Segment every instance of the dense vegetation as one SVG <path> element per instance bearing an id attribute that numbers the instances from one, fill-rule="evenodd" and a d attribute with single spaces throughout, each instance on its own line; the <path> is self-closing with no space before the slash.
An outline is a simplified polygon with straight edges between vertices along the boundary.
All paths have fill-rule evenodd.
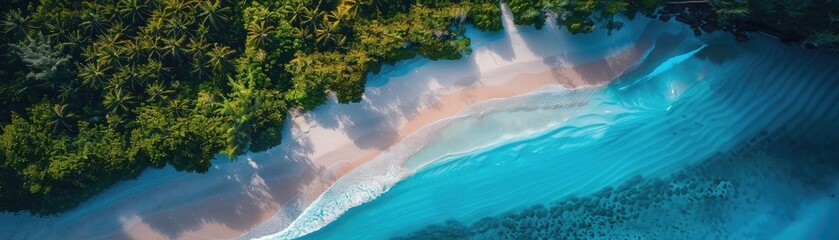
<path id="1" fill-rule="evenodd" d="M 0 86 L 0 122 L 3 126 L 0 147 L 0 210 L 15 211 L 25 210 L 39 214 L 55 213 L 69 208 L 117 181 L 135 177 L 148 167 L 172 166 L 179 171 L 207 172 L 214 154 L 223 153 L 233 157 L 246 151 L 263 151 L 279 143 L 287 108 L 311 109 L 325 102 L 330 91 L 343 103 L 359 101 L 363 92 L 366 73 L 378 69 L 381 64 L 421 56 L 432 59 L 456 59 L 468 52 L 469 40 L 463 36 L 465 22 L 470 22 L 485 30 L 499 30 L 501 26 L 497 2 L 486 0 L 463 1 L 391 2 L 372 0 L 273 1 L 185 0 L 52 0 L 30 1 L 13 0 L 2 3 L 2 82 Z"/>
<path id="2" fill-rule="evenodd" d="M 763 31 L 792 42 L 799 42 L 806 45 L 839 52 L 839 1 L 823 0 L 641 0 L 607 1 L 584 0 L 580 1 L 568 0 L 510 0 L 506 1 L 516 18 L 516 24 L 533 25 L 537 27 L 544 25 L 547 14 L 555 12 L 557 25 L 566 27 L 572 33 L 586 33 L 598 28 L 619 29 L 623 24 L 613 18 L 616 14 L 623 14 L 630 17 L 634 16 L 637 11 L 651 17 L 666 15 L 671 17 L 682 16 L 695 22 L 697 28 L 703 25 L 714 25 L 713 29 L 720 29 L 734 33 L 746 31 Z"/>
<path id="3" fill-rule="evenodd" d="M 0 3 L 2 34 L 0 38 L 0 126 L 0 210 L 50 214 L 65 210 L 118 181 L 133 178 L 149 167 L 172 166 L 179 171 L 206 172 L 215 154 L 224 153 L 232 158 L 247 151 L 263 151 L 279 144 L 285 115 L 290 108 L 311 109 L 326 102 L 330 93 L 342 104 L 361 100 L 367 73 L 377 71 L 381 65 L 416 57 L 432 59 L 457 59 L 469 53 L 470 40 L 464 36 L 466 23 L 488 32 L 501 29 L 499 0 L 68 0 L 7 0 Z M 620 29 L 621 23 L 612 18 L 619 13 L 632 18 L 638 12 L 653 16 L 660 0 L 541 0 L 505 0 L 515 16 L 515 23 L 542 27 L 548 13 L 557 13 L 556 22 L 576 33 L 589 32 L 597 28 Z M 720 13 L 735 19 L 750 17 L 749 11 L 737 10 L 742 4 L 714 0 L 714 5 L 734 8 Z M 831 20 L 826 27 L 833 35 L 817 37 L 820 44 L 836 44 L 834 14 L 826 14 Z M 778 4 L 790 4 L 797 1 L 773 1 Z"/>
<path id="4" fill-rule="evenodd" d="M 724 0 L 710 0 L 710 4 L 722 25 L 729 25 L 742 26 L 750 31 L 765 31 L 786 39 L 804 44 L 813 47 L 817 47 L 832 51 L 839 51 L 839 1 L 823 0 L 754 0 L 746 1 Z"/>

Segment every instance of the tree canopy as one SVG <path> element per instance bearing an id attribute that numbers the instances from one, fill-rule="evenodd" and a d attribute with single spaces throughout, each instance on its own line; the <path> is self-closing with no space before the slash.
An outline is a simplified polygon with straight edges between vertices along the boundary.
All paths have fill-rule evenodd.
<path id="1" fill-rule="evenodd" d="M 210 169 L 211 161 L 219 152 L 234 158 L 246 152 L 261 152 L 279 144 L 288 108 L 307 110 L 322 105 L 332 93 L 340 103 L 360 102 L 368 73 L 378 71 L 382 65 L 416 57 L 432 59 L 458 59 L 470 53 L 470 40 L 464 34 L 467 23 L 485 32 L 502 29 L 500 0 L 67 0 L 8 0 L 0 3 L 0 106 L 0 210 L 50 214 L 66 210 L 120 180 L 132 179 L 149 167 L 160 168 L 169 165 L 179 171 L 204 173 Z M 577 34 L 599 29 L 620 29 L 616 15 L 653 14 L 661 0 L 503 0 L 515 15 L 515 23 L 543 27 L 547 16 L 555 13 L 557 24 Z M 799 18 L 815 6 L 783 0 L 728 1 L 711 0 L 721 16 L 734 20 L 752 17 L 751 12 L 769 11 Z M 839 15 L 831 12 L 818 16 L 830 18 L 829 24 L 815 24 L 809 39 L 813 44 L 834 46 L 838 40 L 834 23 Z M 758 1 L 777 3 L 757 11 Z"/>
<path id="2" fill-rule="evenodd" d="M 334 94 L 341 103 L 360 102 L 368 72 L 377 70 L 381 65 L 419 56 L 435 59 L 457 59 L 469 52 L 469 40 L 463 35 L 464 24 L 473 22 L 483 30 L 499 30 L 501 25 L 497 0 L 443 1 L 303 0 L 116 0 L 12 0 L 1 3 L 0 72 L 0 126 L 0 202 L 4 211 L 27 211 L 37 214 L 51 214 L 70 208 L 117 181 L 134 178 L 146 168 L 172 166 L 175 170 L 201 173 L 209 170 L 213 158 L 221 152 L 233 158 L 248 151 L 263 151 L 280 144 L 284 118 L 289 108 L 311 109 L 327 101 L 329 94 Z"/>

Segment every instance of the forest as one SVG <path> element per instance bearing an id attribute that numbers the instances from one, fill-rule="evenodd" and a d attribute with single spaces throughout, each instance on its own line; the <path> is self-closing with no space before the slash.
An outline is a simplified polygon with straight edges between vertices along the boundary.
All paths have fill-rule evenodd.
<path id="1" fill-rule="evenodd" d="M 382 65 L 418 57 L 434 60 L 458 59 L 470 53 L 470 39 L 463 34 L 469 25 L 484 31 L 497 31 L 502 28 L 500 2 L 506 3 L 513 12 L 516 24 L 543 27 L 547 18 L 576 34 L 601 29 L 618 30 L 621 26 L 619 15 L 630 19 L 639 15 L 654 17 L 665 3 L 656 0 L 221 0 L 7 0 L 0 3 L 0 80 L 0 203 L 0 211 L 27 212 L 38 215 L 56 214 L 71 208 L 117 182 L 135 178 L 146 169 L 170 166 L 179 171 L 202 173 L 210 170 L 211 160 L 222 154 L 233 160 L 243 153 L 264 151 L 278 145 L 288 110 L 309 111 L 334 97 L 340 104 L 361 101 L 367 75 L 378 71 Z M 711 18 L 723 27 L 749 22 L 800 37 L 802 43 L 834 50 L 839 42 L 837 4 L 824 1 L 758 0 L 751 1 L 711 0 L 702 2 L 713 10 Z"/>

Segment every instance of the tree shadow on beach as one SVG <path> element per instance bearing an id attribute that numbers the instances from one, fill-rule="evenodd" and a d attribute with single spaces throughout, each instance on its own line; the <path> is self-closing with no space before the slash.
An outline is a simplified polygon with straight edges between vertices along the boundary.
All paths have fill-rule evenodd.
<path id="1" fill-rule="evenodd" d="M 385 85 L 367 88 L 361 103 L 339 104 L 332 98 L 329 103 L 301 115 L 308 126 L 286 127 L 283 144 L 264 153 L 249 154 L 250 158 L 212 170 L 205 176 L 190 176 L 186 182 L 175 185 L 173 189 L 190 186 L 189 181 L 202 181 L 207 177 L 226 180 L 218 186 L 203 190 L 202 196 L 212 195 L 202 202 L 172 211 L 145 210 L 134 214 L 145 218 L 141 221 L 154 231 L 168 238 L 202 238 L 211 236 L 199 236 L 189 234 L 210 225 L 219 225 L 241 232 L 252 230 L 265 220 L 261 215 L 267 212 L 277 212 L 289 220 L 299 214 L 299 209 L 282 207 L 278 210 L 279 205 L 295 204 L 303 205 L 317 197 L 318 190 L 329 186 L 337 177 L 333 170 L 315 166 L 310 159 L 314 151 L 311 140 L 307 137 L 292 138 L 291 129 L 306 129 L 317 126 L 342 132 L 357 146 L 362 149 L 384 150 L 399 140 L 399 131 L 404 120 L 416 119 L 424 108 L 441 109 L 438 99 L 456 90 L 481 85 L 482 73 L 474 56 L 467 56 L 462 60 L 425 62 L 414 68 L 397 74 L 387 73 L 370 75 L 370 79 L 385 78 Z M 511 61 L 517 57 L 509 35 L 505 35 L 483 48 L 504 60 Z M 552 53 L 542 48 L 550 47 L 543 42 L 536 43 L 524 36 L 525 44 L 536 55 Z M 561 65 L 562 58 L 555 55 L 542 55 L 543 59 L 551 66 Z M 510 34 L 510 30 L 489 34 L 493 38 L 494 34 Z M 156 189 L 148 194 L 162 194 L 164 190 Z M 122 235 L 113 237 L 125 239 L 130 237 Z M 159 208 L 166 208 L 167 202 L 163 202 Z M 177 195 L 177 190 L 165 193 Z"/>
<path id="2" fill-rule="evenodd" d="M 537 30 L 532 27 L 521 27 L 521 38 L 529 50 L 542 60 L 543 65 L 551 67 L 550 72 L 557 83 L 569 87 L 606 84 L 621 77 L 632 76 L 638 69 L 631 69 L 634 64 L 643 61 L 647 51 L 654 50 L 646 56 L 648 61 L 656 61 L 664 55 L 670 54 L 685 37 L 683 31 L 677 35 L 660 31 L 667 28 L 666 24 L 657 20 L 652 20 L 643 24 L 640 29 L 624 29 L 616 31 L 641 31 L 641 34 L 620 35 L 599 30 L 591 33 L 579 34 L 574 35 L 551 22 L 551 18 L 545 29 Z M 656 64 L 646 64 L 645 66 L 656 66 Z M 556 44 L 562 44 L 558 49 Z"/>
<path id="3" fill-rule="evenodd" d="M 128 213 L 142 218 L 141 222 L 149 227 L 151 231 L 169 238 L 204 239 L 233 234 L 225 237 L 236 237 L 242 232 L 247 232 L 266 220 L 265 213 L 273 213 L 289 201 L 311 189 L 311 185 L 321 181 L 334 181 L 334 179 L 321 179 L 325 168 L 314 165 L 309 158 L 313 152 L 312 143 L 305 137 L 293 138 L 289 128 L 283 132 L 285 141 L 279 146 L 262 153 L 251 153 L 239 158 L 237 162 L 226 164 L 220 164 L 205 175 L 189 175 L 186 180 L 169 183 L 174 190 L 165 187 L 153 189 L 145 195 L 161 195 L 167 199 L 177 199 L 194 205 L 180 206 L 166 206 L 177 203 L 163 201 L 149 209 L 132 210 L 131 203 L 125 203 L 121 211 L 109 211 L 117 215 Z M 211 185 L 199 191 L 197 196 L 176 196 L 188 195 L 187 191 L 177 191 L 177 189 L 197 185 L 190 182 L 213 181 L 213 179 L 221 183 Z M 220 232 L 204 229 L 210 224 L 223 226 L 235 232 Z M 132 239 L 123 233 L 107 237 L 114 239 Z M 203 198 L 203 201 L 190 203 L 190 199 Z M 167 208 L 175 210 L 157 211 L 158 208 Z M 115 222 L 119 222 L 120 216 L 115 216 Z M 190 232 L 199 231 L 199 236 Z"/>
<path id="4" fill-rule="evenodd" d="M 457 89 L 479 85 L 480 72 L 473 58 L 468 57 L 460 60 L 432 61 L 429 60 L 412 71 L 397 77 L 392 77 L 387 74 L 377 75 L 371 75 L 370 78 L 386 78 L 386 84 L 378 87 L 367 87 L 361 103 L 339 104 L 333 98 L 325 105 L 303 114 L 304 119 L 311 125 L 344 132 L 360 149 L 369 149 L 384 150 L 399 140 L 399 134 L 401 125 L 404 121 L 416 118 L 418 113 L 427 108 L 440 107 L 436 104 L 440 98 Z"/>
<path id="5" fill-rule="evenodd" d="M 238 232 L 257 231 L 266 219 L 260 216 L 267 212 L 278 212 L 270 221 L 285 225 L 296 217 L 308 203 L 314 199 L 338 178 L 337 170 L 343 166 L 333 166 L 328 169 L 313 165 L 310 156 L 314 153 L 313 144 L 304 132 L 294 139 L 291 128 L 302 131 L 315 127 L 342 131 L 358 148 L 383 150 L 398 141 L 400 128 L 404 120 L 413 120 L 422 109 L 440 107 L 436 103 L 441 96 L 457 89 L 480 85 L 481 73 L 473 57 L 467 56 L 462 60 L 442 61 L 416 60 L 426 62 L 411 70 L 392 76 L 386 73 L 380 75 L 372 74 L 370 78 L 388 78 L 383 86 L 367 88 L 362 103 L 338 104 L 333 97 L 328 104 L 301 114 L 304 121 L 293 123 L 291 115 L 286 122 L 302 126 L 287 127 L 283 135 L 283 144 L 266 152 L 248 155 L 239 159 L 237 163 L 227 164 L 202 176 L 189 176 L 187 181 L 175 187 L 192 185 L 188 181 L 200 181 L 205 178 L 228 179 L 222 184 L 200 193 L 206 200 L 190 206 L 176 207 L 168 211 L 145 210 L 132 214 L 144 218 L 140 221 L 155 232 L 168 238 L 204 238 L 212 236 L 195 235 L 191 232 L 202 230 L 209 225 L 220 225 Z M 514 58 L 513 50 L 502 51 L 504 47 L 496 45 L 492 50 L 497 52 L 499 56 L 508 60 Z M 130 236 L 121 234 L 109 237 L 129 240 Z M 156 189 L 148 194 L 161 194 L 164 190 Z M 166 208 L 164 201 L 158 208 Z M 177 195 L 177 190 L 166 193 Z"/>

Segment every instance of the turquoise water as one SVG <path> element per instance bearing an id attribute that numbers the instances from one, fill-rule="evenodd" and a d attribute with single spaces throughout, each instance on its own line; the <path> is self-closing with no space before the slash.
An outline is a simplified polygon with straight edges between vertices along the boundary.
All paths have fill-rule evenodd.
<path id="1" fill-rule="evenodd" d="M 734 42 L 729 36 L 715 35 L 698 39 L 681 34 L 660 36 L 655 46 L 637 67 L 603 89 L 551 90 L 498 102 L 526 102 L 528 107 L 498 108 L 450 123 L 404 164 L 406 168 L 418 170 L 391 188 L 378 186 L 383 193 L 371 201 L 352 208 L 327 225 L 303 237 L 309 239 L 466 238 L 478 239 L 617 238 L 693 239 L 698 238 L 838 238 L 836 221 L 839 165 L 839 77 L 833 72 L 839 65 L 838 57 L 782 45 L 770 39 L 759 38 L 746 44 Z M 432 153 L 458 148 L 456 143 L 472 140 L 493 143 L 480 148 L 470 149 L 428 161 Z M 523 125 L 532 131 L 520 134 Z"/>

